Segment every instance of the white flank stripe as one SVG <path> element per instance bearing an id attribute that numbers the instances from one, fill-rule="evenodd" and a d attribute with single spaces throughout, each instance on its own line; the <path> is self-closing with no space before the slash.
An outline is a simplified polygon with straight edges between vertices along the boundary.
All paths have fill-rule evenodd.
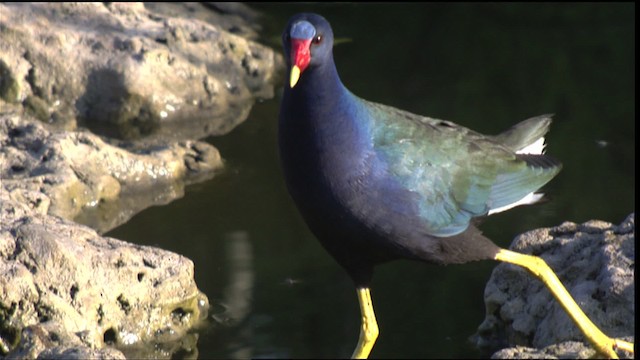
<path id="1" fill-rule="evenodd" d="M 539 201 L 544 195 L 543 193 L 534 193 L 532 192 L 527 195 L 521 199 L 517 201 L 507 205 L 494 209 L 490 210 L 487 215 L 490 215 L 504 211 L 505 211 L 514 207 L 522 205 L 528 205 L 533 204 Z"/>

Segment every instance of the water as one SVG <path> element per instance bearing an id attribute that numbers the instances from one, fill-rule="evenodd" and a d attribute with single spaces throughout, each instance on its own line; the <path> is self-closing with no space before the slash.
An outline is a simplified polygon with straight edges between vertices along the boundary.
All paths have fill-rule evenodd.
<path id="1" fill-rule="evenodd" d="M 490 218 L 481 229 L 500 246 L 507 246 L 515 235 L 530 229 L 557 225 L 566 220 L 580 223 L 595 218 L 619 224 L 635 207 L 635 4 L 373 4 L 258 4 L 254 6 L 266 14 L 264 42 L 280 49 L 279 34 L 289 16 L 299 11 L 314 11 L 324 15 L 333 24 L 335 35 L 345 41 L 335 47 L 335 59 L 344 83 L 359 96 L 429 116 L 450 120 L 488 134 L 498 133 L 524 118 L 554 112 L 554 122 L 547 138 L 547 151 L 565 163 L 562 171 L 544 190 L 552 201 L 539 206 L 523 207 Z M 200 335 L 199 358 L 297 357 L 343 358 L 351 354 L 359 333 L 359 311 L 354 289 L 344 271 L 329 257 L 305 227 L 285 191 L 277 160 L 276 131 L 279 97 L 256 105 L 247 121 L 225 137 L 206 139 L 220 150 L 227 163 L 226 172 L 210 181 L 188 187 L 184 197 L 165 206 L 150 208 L 106 235 L 141 244 L 153 245 L 185 255 L 194 261 L 196 282 L 213 304 L 212 326 Z M 483 290 L 495 263 L 489 261 L 444 267 L 408 262 L 396 262 L 377 268 L 372 294 L 381 334 L 371 356 L 382 358 L 463 358 L 484 356 L 467 341 L 484 318 Z"/>

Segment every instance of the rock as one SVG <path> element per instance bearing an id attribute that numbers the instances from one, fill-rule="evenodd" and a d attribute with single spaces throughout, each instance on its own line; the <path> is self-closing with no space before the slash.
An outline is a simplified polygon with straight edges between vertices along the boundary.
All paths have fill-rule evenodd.
<path id="1" fill-rule="evenodd" d="M 18 345 L 6 358 L 9 359 L 112 359 L 126 359 L 125 355 L 120 351 L 116 349 L 107 347 L 100 349 L 91 348 L 87 345 L 83 344 L 80 337 L 69 333 L 58 323 L 53 320 L 42 323 L 25 327 L 22 331 Z"/>
<path id="2" fill-rule="evenodd" d="M 245 119 L 256 99 L 272 97 L 274 77 L 283 66 L 282 56 L 255 42 L 257 25 L 249 23 L 259 15 L 243 4 L 158 4 L 126 3 L 0 3 L 0 355 L 11 359 L 34 358 L 173 358 L 177 356 L 197 356 L 197 334 L 189 331 L 202 323 L 208 313 L 208 299 L 194 283 L 193 262 L 179 255 L 152 247 L 135 245 L 98 235 L 128 220 L 131 216 L 149 206 L 163 204 L 183 195 L 184 185 L 209 178 L 224 166 L 221 157 L 213 145 L 189 139 L 225 134 Z"/>
<path id="3" fill-rule="evenodd" d="M 114 359 L 117 360 L 126 360 L 125 355 L 121 352 L 112 348 L 98 349 L 93 349 L 86 347 L 73 347 L 69 348 L 63 347 L 54 347 L 46 350 L 39 354 L 38 359 L 58 360 L 79 359 L 108 360 Z"/>
<path id="4" fill-rule="evenodd" d="M 2 3 L 0 9 L 0 108 L 5 104 L 17 104 L 40 120 L 67 130 L 74 130 L 80 125 L 90 128 L 93 132 L 121 139 L 145 138 L 149 139 L 180 140 L 224 134 L 246 119 L 256 99 L 273 97 L 273 84 L 276 73 L 283 68 L 282 55 L 241 35 L 252 34 L 252 29 L 243 19 L 251 16 L 249 11 L 232 10 L 243 16 L 214 17 L 223 25 L 213 24 L 211 16 L 182 15 L 178 12 L 160 12 L 149 10 L 143 3 Z M 190 4 L 199 8 L 195 14 L 211 12 L 208 7 Z"/>
<path id="5" fill-rule="evenodd" d="M 589 318 L 608 336 L 633 341 L 635 326 L 634 296 L 635 230 L 634 214 L 630 214 L 620 225 L 594 220 L 581 224 L 566 222 L 557 227 L 533 230 L 517 237 L 510 248 L 515 251 L 540 256 L 547 262 Z M 532 358 L 552 356 L 578 358 L 584 357 L 586 350 L 593 351 L 579 330 L 541 281 L 534 277 L 522 268 L 508 264 L 500 264 L 495 269 L 485 291 L 486 318 L 478 329 L 477 342 L 480 347 L 494 349 L 517 345 L 537 348 L 542 350 L 516 348 L 503 350 L 494 357 L 514 356 L 520 358 Z M 572 342 L 581 342 L 585 347 L 579 351 Z"/>
<path id="6" fill-rule="evenodd" d="M 109 144 L 97 136 L 85 131 L 67 132 L 49 131 L 45 125 L 29 118 L 23 119 L 17 114 L 0 114 L 0 187 L 11 194 L 12 198 L 23 202 L 46 213 L 81 222 L 103 232 L 123 223 L 136 213 L 152 205 L 163 204 L 182 196 L 186 183 L 211 176 L 224 165 L 216 148 L 206 143 L 195 141 L 184 141 L 167 145 L 129 151 Z"/>
<path id="7" fill-rule="evenodd" d="M 593 358 L 597 355 L 595 350 L 589 346 L 581 342 L 568 341 L 558 344 L 549 346 L 542 349 L 537 349 L 519 346 L 504 349 L 493 354 L 491 358 L 496 359 L 586 359 Z"/>
<path id="8" fill-rule="evenodd" d="M 193 263 L 184 257 L 158 248 L 135 245 L 111 238 L 101 237 L 92 229 L 42 212 L 37 208 L 17 201 L 4 189 L 0 194 L 0 352 L 11 358 L 95 358 L 124 358 L 118 350 L 109 350 L 107 346 L 134 347 L 143 344 L 180 342 L 185 337 L 197 336 L 186 332 L 202 322 L 208 311 L 208 298 L 198 290 L 193 277 Z M 154 344 L 146 354 L 157 358 Z"/>
<path id="9" fill-rule="evenodd" d="M 197 19 L 219 27 L 227 32 L 253 40 L 258 38 L 258 33 L 262 28 L 259 22 L 261 13 L 242 3 L 234 2 L 153 2 L 144 4 L 145 8 L 154 13 L 170 17 L 184 17 L 186 13 L 190 19 L 196 18 Z"/>

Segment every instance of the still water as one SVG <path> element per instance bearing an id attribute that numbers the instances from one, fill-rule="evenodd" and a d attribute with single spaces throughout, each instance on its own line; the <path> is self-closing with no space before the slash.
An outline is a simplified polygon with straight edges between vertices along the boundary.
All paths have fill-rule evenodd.
<path id="1" fill-rule="evenodd" d="M 544 189 L 551 201 L 537 206 L 523 207 L 489 218 L 481 229 L 500 246 L 507 246 L 516 235 L 533 228 L 598 219 L 618 223 L 635 210 L 635 4 L 371 4 L 257 4 L 253 6 L 263 13 L 264 43 L 280 49 L 279 34 L 290 15 L 303 10 L 321 13 L 332 23 L 336 37 L 344 40 L 334 48 L 337 67 L 346 86 L 361 97 L 425 115 L 450 120 L 488 134 L 495 134 L 526 118 L 547 113 L 555 113 L 546 151 L 564 162 L 563 171 Z M 140 244 L 153 245 L 179 253 L 194 261 L 196 282 L 212 303 L 212 325 L 199 336 L 199 358 L 238 358 L 345 357 L 351 354 L 359 333 L 359 307 L 351 281 L 307 230 L 287 194 L 280 173 L 276 144 L 279 97 L 256 104 L 246 122 L 224 137 L 205 139 L 220 149 L 228 167 L 224 173 L 206 182 L 187 187 L 185 196 L 165 206 L 148 209 L 106 235 Z M 467 341 L 484 318 L 483 290 L 495 263 L 483 262 L 443 267 L 403 261 L 378 267 L 371 292 L 382 333 L 371 355 L 378 358 L 459 358 L 484 356 Z"/>

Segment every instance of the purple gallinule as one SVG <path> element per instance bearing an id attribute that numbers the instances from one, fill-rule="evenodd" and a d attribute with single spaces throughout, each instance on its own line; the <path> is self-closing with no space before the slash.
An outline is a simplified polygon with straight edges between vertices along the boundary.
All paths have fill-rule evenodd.
<path id="1" fill-rule="evenodd" d="M 442 264 L 463 263 L 474 260 L 491 259 L 517 264 L 528 269 L 546 284 L 598 351 L 609 357 L 616 357 L 616 346 L 628 347 L 633 345 L 607 337 L 587 318 L 542 259 L 499 248 L 483 235 L 472 223 L 472 219 L 502 211 L 518 205 L 535 203 L 542 196 L 535 193 L 561 170 L 561 163 L 544 153 L 544 136 L 550 125 L 550 116 L 540 116 L 525 120 L 498 136 L 486 136 L 451 122 L 425 117 L 362 99 L 351 93 L 341 82 L 333 58 L 333 34 L 329 23 L 318 14 L 302 13 L 291 17 L 283 33 L 284 52 L 290 77 L 284 89 L 279 118 L 279 145 L 281 162 L 288 190 L 311 231 L 355 282 L 362 315 L 360 338 L 352 357 L 368 357 L 379 334 L 369 290 L 374 266 L 394 259 L 408 259 Z"/>

